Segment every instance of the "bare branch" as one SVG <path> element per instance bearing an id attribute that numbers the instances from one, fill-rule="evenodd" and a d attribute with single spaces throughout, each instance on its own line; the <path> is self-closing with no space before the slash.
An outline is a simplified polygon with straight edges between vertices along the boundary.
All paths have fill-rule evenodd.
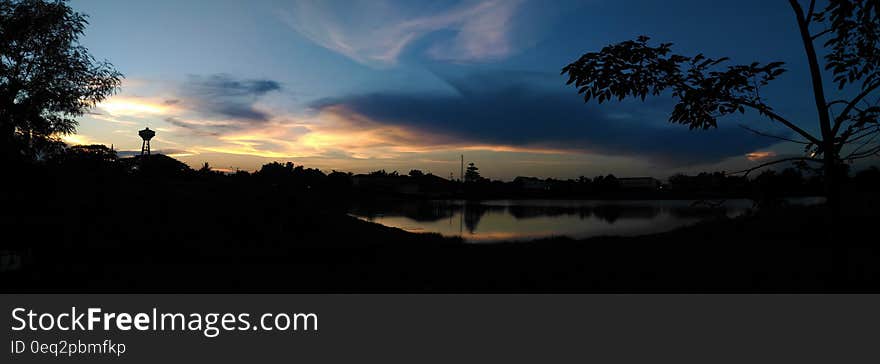
<path id="1" fill-rule="evenodd" d="M 878 135 L 876 131 L 871 133 L 866 134 L 865 136 L 872 135 L 870 139 L 867 140 L 860 145 L 854 150 L 842 159 L 850 159 L 855 156 L 857 156 L 863 153 L 867 153 L 866 155 L 874 154 L 876 151 L 872 152 L 870 151 L 876 149 L 880 146 L 870 149 L 865 152 L 859 153 L 860 150 L 870 144 L 876 139 Z"/>
<path id="2" fill-rule="evenodd" d="M 880 151 L 876 151 L 875 153 L 871 154 L 862 155 L 848 158 L 849 161 L 853 161 L 861 159 L 880 156 Z"/>
<path id="3" fill-rule="evenodd" d="M 752 172 L 759 169 L 773 165 L 787 162 L 798 161 L 804 161 L 820 163 L 823 161 L 815 158 L 803 157 L 793 157 L 791 158 L 786 158 L 769 162 L 763 163 L 759 165 L 743 170 L 735 172 L 725 173 L 726 175 L 730 175 L 743 174 L 744 172 L 744 177 L 746 177 Z"/>
<path id="4" fill-rule="evenodd" d="M 740 124 L 739 126 L 757 135 L 781 140 L 795 143 L 807 145 L 811 144 L 811 143 L 803 141 L 788 138 L 776 135 L 766 133 L 756 130 L 745 125 Z"/>
<path id="5" fill-rule="evenodd" d="M 822 31 L 811 36 L 811 40 L 815 40 L 826 34 L 833 32 L 833 29 L 829 28 Z"/>
<path id="6" fill-rule="evenodd" d="M 880 155 L 880 145 L 878 145 L 870 149 L 856 154 L 857 153 L 852 153 L 845 158 L 842 158 L 848 160 L 852 160 L 870 157 L 878 155 Z"/>
<path id="7" fill-rule="evenodd" d="M 812 135 L 781 116 L 772 111 L 767 107 L 762 104 L 758 104 L 747 102 L 743 102 L 743 106 L 747 106 L 760 112 L 767 116 L 771 119 L 775 121 L 779 122 L 796 132 L 811 142 L 818 145 L 822 144 L 820 140 Z"/>
<path id="8" fill-rule="evenodd" d="M 826 105 L 830 108 L 832 106 L 839 104 L 848 104 L 848 101 L 846 100 L 839 99 L 827 103 Z"/>
<path id="9" fill-rule="evenodd" d="M 866 88 L 858 95 L 850 101 L 838 117 L 836 118 L 834 127 L 832 131 L 832 135 L 836 135 L 840 127 L 846 119 L 851 111 L 856 107 L 859 102 L 869 95 L 876 89 L 880 86 L 880 82 L 876 82 Z"/>
<path id="10" fill-rule="evenodd" d="M 874 127 L 858 129 L 860 130 L 853 132 L 852 131 L 850 136 L 856 136 L 851 139 L 846 139 L 842 140 L 842 143 L 853 143 L 859 140 L 874 134 L 880 132 L 880 127 L 874 126 Z M 871 130 L 869 132 L 862 134 L 858 134 L 867 130 Z"/>

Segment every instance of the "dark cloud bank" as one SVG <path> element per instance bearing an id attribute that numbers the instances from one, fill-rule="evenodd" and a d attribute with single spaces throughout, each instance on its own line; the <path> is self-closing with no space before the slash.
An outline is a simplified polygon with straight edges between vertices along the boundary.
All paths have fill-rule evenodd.
<path id="1" fill-rule="evenodd" d="M 567 149 L 605 154 L 644 157 L 654 162 L 675 166 L 715 162 L 731 156 L 738 156 L 775 144 L 775 140 L 756 136 L 738 127 L 736 117 L 722 120 L 720 129 L 691 131 L 684 125 L 673 125 L 664 121 L 672 107 L 672 102 L 630 103 L 585 104 L 573 90 L 504 83 L 497 85 L 487 77 L 476 77 L 470 82 L 459 80 L 453 84 L 460 94 L 421 94 L 375 93 L 320 100 L 312 105 L 316 110 L 338 105 L 376 121 L 448 136 L 467 142 Z"/>
<path id="2" fill-rule="evenodd" d="M 263 123 L 271 119 L 272 115 L 254 108 L 259 98 L 271 92 L 281 90 L 281 84 L 277 81 L 265 79 L 239 79 L 227 74 L 214 74 L 212 75 L 191 75 L 179 90 L 179 99 L 166 100 L 165 104 L 182 104 L 207 116 L 230 120 L 228 124 L 200 125 L 176 118 L 166 118 L 165 121 L 174 125 L 188 129 L 198 134 L 207 135 L 218 135 L 223 132 L 245 129 L 250 125 Z"/>
<path id="3" fill-rule="evenodd" d="M 239 120 L 244 120 L 256 122 L 261 122 L 269 119 L 271 116 L 254 108 L 254 104 L 257 99 L 272 91 L 277 91 L 281 89 L 280 83 L 272 80 L 259 79 L 241 80 L 226 74 L 215 74 L 207 76 L 190 76 L 188 81 L 184 86 L 182 92 L 187 101 L 197 104 L 200 110 L 214 114 Z"/>

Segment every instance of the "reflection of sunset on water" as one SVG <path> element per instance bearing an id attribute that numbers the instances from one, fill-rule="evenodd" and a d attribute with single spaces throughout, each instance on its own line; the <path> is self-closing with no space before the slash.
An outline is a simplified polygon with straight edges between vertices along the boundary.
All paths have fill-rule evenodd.
<path id="1" fill-rule="evenodd" d="M 633 236 L 663 232 L 698 222 L 723 216 L 730 218 L 741 215 L 753 206 L 752 200 L 727 200 L 717 212 L 696 206 L 692 200 L 625 201 L 563 200 L 504 200 L 467 203 L 460 201 L 414 201 L 391 203 L 383 210 L 353 208 L 352 215 L 365 220 L 415 233 L 438 233 L 445 236 L 460 237 L 469 242 L 521 241 L 564 236 L 580 239 L 601 236 Z M 814 198 L 790 199 L 793 204 L 812 205 L 822 200 Z M 421 212 L 432 211 L 427 215 L 411 215 L 415 211 Z"/>

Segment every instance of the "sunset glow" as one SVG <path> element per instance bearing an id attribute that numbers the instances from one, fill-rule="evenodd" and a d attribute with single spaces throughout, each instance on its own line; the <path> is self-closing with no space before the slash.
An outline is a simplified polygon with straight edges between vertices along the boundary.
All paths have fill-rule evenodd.
<path id="1" fill-rule="evenodd" d="M 115 116 L 138 116 L 165 115 L 169 114 L 171 110 L 168 106 L 143 101 L 136 98 L 129 98 L 117 96 L 110 99 L 98 105 L 98 108 L 107 112 Z"/>
<path id="2" fill-rule="evenodd" d="M 751 114 L 720 120 L 718 130 L 696 131 L 668 123 L 669 101 L 585 104 L 558 73 L 561 68 L 586 51 L 607 43 L 609 39 L 592 39 L 590 30 L 573 24 L 586 24 L 601 28 L 624 27 L 611 38 L 630 38 L 630 34 L 656 33 L 657 23 L 628 20 L 666 12 L 662 6 L 646 1 L 639 6 L 607 5 L 642 12 L 618 25 L 603 17 L 573 18 L 574 14 L 591 14 L 588 3 L 477 0 L 453 1 L 427 8 L 408 1 L 387 0 L 342 6 L 334 3 L 296 0 L 281 3 L 258 1 L 197 14 L 164 0 L 142 6 L 102 1 L 72 1 L 74 7 L 90 15 L 89 33 L 82 42 L 99 56 L 108 58 L 127 76 L 120 91 L 80 118 L 77 134 L 63 139 L 70 144 L 102 142 L 130 155 L 141 147 L 136 131 L 148 126 L 157 132 L 152 145 L 157 152 L 177 156 L 196 168 L 205 162 L 228 169 L 253 170 L 270 161 L 287 161 L 318 168 L 354 171 L 426 169 L 448 177 L 462 156 L 478 165 L 485 176 L 509 180 L 517 176 L 576 178 L 582 175 L 657 175 L 662 178 L 677 173 L 740 169 L 778 155 L 798 153 L 796 148 L 737 129 L 736 123 L 752 124 L 756 119 Z M 786 60 L 803 52 L 760 45 L 788 44 L 797 34 L 764 31 L 738 34 L 735 41 L 754 45 L 748 49 L 724 49 L 723 54 L 746 58 Z M 769 90 L 766 96 L 778 99 L 779 111 L 797 121 L 807 114 L 799 103 L 786 103 L 801 96 Z M 694 38 L 691 31 L 677 30 L 663 37 L 691 39 L 694 47 L 712 46 L 711 32 Z M 718 11 L 705 3 L 688 10 L 696 15 Z M 779 90 L 805 90 L 784 83 L 798 78 L 794 67 Z M 736 15 L 718 20 L 735 25 L 743 22 Z M 163 19 L 163 26 L 156 28 L 153 19 Z"/>
<path id="3" fill-rule="evenodd" d="M 746 156 L 748 160 L 753 161 L 757 161 L 776 156 L 776 153 L 771 151 L 755 151 L 757 152 L 748 153 Z"/>

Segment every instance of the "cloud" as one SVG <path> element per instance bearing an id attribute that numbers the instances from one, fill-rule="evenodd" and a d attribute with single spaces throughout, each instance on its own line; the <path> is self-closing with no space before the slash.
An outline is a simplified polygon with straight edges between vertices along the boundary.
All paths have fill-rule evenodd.
<path id="1" fill-rule="evenodd" d="M 170 105 L 183 104 L 190 108 L 206 114 L 247 122 L 264 122 L 271 118 L 267 112 L 256 109 L 255 104 L 258 99 L 270 92 L 281 90 L 281 85 L 277 81 L 262 79 L 238 79 L 226 74 L 214 74 L 206 76 L 191 75 L 181 88 L 181 99 L 166 100 Z"/>
<path id="2" fill-rule="evenodd" d="M 583 153 L 642 158 L 669 166 L 679 166 L 717 162 L 732 156 L 741 156 L 770 146 L 777 141 L 752 135 L 730 123 L 714 130 L 692 131 L 682 125 L 672 125 L 667 122 L 670 101 L 593 104 L 584 104 L 574 90 L 543 87 L 532 82 L 521 82 L 517 74 L 498 74 L 494 75 L 477 75 L 451 82 L 458 94 L 404 94 L 391 92 L 362 94 L 319 100 L 311 105 L 316 109 L 333 114 L 352 123 L 349 129 L 375 129 L 377 125 L 419 136 L 419 140 L 400 141 L 400 143 L 419 146 L 444 145 L 455 142 L 465 145 L 514 150 Z"/>
<path id="3" fill-rule="evenodd" d="M 778 156 L 775 152 L 771 151 L 753 151 L 755 152 L 748 153 L 746 154 L 746 158 L 750 161 L 760 161 L 769 158 Z"/>
<path id="4" fill-rule="evenodd" d="M 114 95 L 96 106 L 98 112 L 88 115 L 91 119 L 139 127 L 149 126 L 161 133 L 164 142 L 170 142 L 169 136 L 177 135 L 188 138 L 185 143 L 193 143 L 195 136 L 199 143 L 220 141 L 220 137 L 253 130 L 276 128 L 286 120 L 286 115 L 270 107 L 272 100 L 267 100 L 268 95 L 282 90 L 281 82 L 269 79 L 249 79 L 221 73 L 204 75 L 191 75 L 182 81 L 144 81 L 126 89 L 126 95 Z M 164 123 L 168 126 L 164 131 L 159 129 Z M 163 122 L 156 125 L 157 120 Z"/>
<path id="5" fill-rule="evenodd" d="M 167 117 L 162 120 L 168 123 L 178 127 L 186 129 L 196 134 L 204 136 L 218 136 L 222 133 L 216 130 L 230 129 L 230 125 L 223 124 L 219 125 L 201 125 L 195 122 L 182 120 L 175 117 Z M 214 129 L 212 130 L 207 129 Z"/>
<path id="6" fill-rule="evenodd" d="M 496 0 L 462 1 L 453 6 L 440 9 L 438 4 L 415 4 L 409 1 L 385 1 L 379 0 L 342 2 L 295 0 L 292 11 L 282 13 L 282 19 L 293 29 L 312 42 L 364 64 L 383 65 L 395 64 L 405 49 L 418 41 L 431 37 L 431 43 L 426 53 L 434 59 L 450 61 L 483 61 L 501 59 L 515 52 L 517 47 L 512 35 L 514 17 L 524 0 Z"/>
<path id="7" fill-rule="evenodd" d="M 308 128 L 291 121 L 281 120 L 273 121 L 260 125 L 255 125 L 249 128 L 234 131 L 217 136 L 218 145 L 201 147 L 206 151 L 231 154 L 248 155 L 275 158 L 285 158 L 299 156 L 306 154 L 299 140 L 304 135 L 310 132 Z"/>
<path id="8" fill-rule="evenodd" d="M 135 97 L 115 96 L 98 105 L 98 109 L 103 110 L 105 113 L 95 113 L 91 115 L 100 116 L 123 117 L 137 116 L 158 115 L 168 113 L 173 109 L 173 105 L 159 102 L 152 102 L 151 100 L 141 97 Z"/>

